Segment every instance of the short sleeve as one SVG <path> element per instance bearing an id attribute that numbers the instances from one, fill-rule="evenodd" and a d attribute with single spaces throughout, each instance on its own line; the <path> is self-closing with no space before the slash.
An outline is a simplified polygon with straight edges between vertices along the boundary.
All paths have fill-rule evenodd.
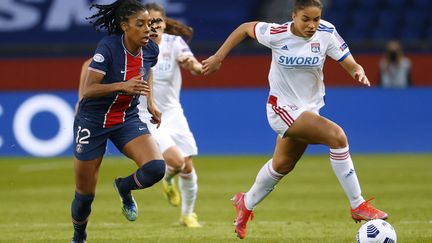
<path id="1" fill-rule="evenodd" d="M 174 41 L 175 55 L 175 59 L 178 61 L 183 59 L 183 57 L 192 56 L 193 56 L 193 54 L 190 48 L 186 42 L 184 41 L 182 37 L 178 36 L 177 36 Z"/>
<path id="2" fill-rule="evenodd" d="M 105 75 L 109 68 L 112 62 L 112 54 L 108 45 L 106 41 L 105 42 L 103 38 L 99 43 L 96 49 L 95 53 L 89 66 L 89 69 L 103 74 Z"/>
<path id="3" fill-rule="evenodd" d="M 338 33 L 335 28 L 330 34 L 329 42 L 329 46 L 327 50 L 327 55 L 331 57 L 333 59 L 339 62 L 343 61 L 346 57 L 350 55 L 350 51 L 347 44 L 344 40 Z"/>
<path id="4" fill-rule="evenodd" d="M 259 43 L 269 48 L 272 48 L 273 43 L 278 36 L 281 36 L 279 35 L 288 31 L 288 25 L 286 24 L 280 24 L 261 22 L 259 22 L 255 24 L 254 29 L 254 33 L 255 37 Z"/>
<path id="5" fill-rule="evenodd" d="M 146 50 L 144 54 L 144 62 L 149 63 L 150 63 L 150 67 L 152 67 L 156 65 L 158 60 L 159 50 L 159 48 L 157 44 L 152 40 L 150 40 L 148 44 L 147 44 L 145 48 Z"/>

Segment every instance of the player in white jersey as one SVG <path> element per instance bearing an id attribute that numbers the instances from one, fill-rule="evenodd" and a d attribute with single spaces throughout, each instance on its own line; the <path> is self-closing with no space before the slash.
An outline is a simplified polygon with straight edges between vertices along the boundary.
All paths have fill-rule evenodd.
<path id="1" fill-rule="evenodd" d="M 270 91 L 267 106 L 267 115 L 270 126 L 278 135 L 273 158 L 266 163 L 259 172 L 253 185 L 247 193 L 237 193 L 232 200 L 237 212 L 235 224 L 235 230 L 239 238 L 244 238 L 246 234 L 246 225 L 248 220 L 253 217 L 253 209 L 260 202 L 272 191 L 277 183 L 293 169 L 309 144 L 322 144 L 329 147 L 331 165 L 350 202 L 352 218 L 356 221 L 369 220 L 377 218 L 386 219 L 388 215 L 372 206 L 369 202 L 363 199 L 358 179 L 356 175 L 350 155 L 347 138 L 342 128 L 330 120 L 319 115 L 319 110 L 324 104 L 323 64 L 327 55 L 338 62 L 358 82 L 370 86 L 369 81 L 362 67 L 356 63 L 345 42 L 338 34 L 334 26 L 330 23 L 321 19 L 322 3 L 318 0 L 296 0 L 292 17 L 292 21 L 281 25 L 259 22 L 250 22 L 240 25 L 227 39 L 215 54 L 203 62 L 204 74 L 209 74 L 219 69 L 223 60 L 233 48 L 248 36 L 255 39 L 272 50 L 272 59 L 269 76 Z"/>
<path id="2" fill-rule="evenodd" d="M 140 99 L 139 114 L 141 119 L 147 123 L 152 135 L 158 144 L 164 158 L 167 164 L 165 176 L 162 180 L 165 195 L 171 205 L 178 206 L 181 202 L 181 214 L 179 222 L 189 228 L 195 228 L 203 226 L 198 221 L 197 216 L 194 211 L 194 207 L 198 189 L 196 172 L 193 166 L 192 159 L 198 152 L 195 140 L 183 111 L 180 101 L 180 91 L 182 83 L 180 68 L 181 67 L 196 75 L 202 73 L 202 65 L 195 58 L 189 47 L 179 34 L 191 39 L 193 30 L 189 27 L 166 17 L 164 9 L 159 5 L 154 3 L 144 4 L 150 15 L 150 18 L 160 20 L 156 29 L 156 33 L 152 38 L 159 46 L 159 55 L 157 64 L 152 68 L 153 72 L 153 95 L 155 103 L 163 115 L 163 120 L 159 128 L 148 122 L 151 118 L 151 114 L 147 111 L 146 98 L 142 95 Z M 175 175 L 179 175 L 178 188 L 175 179 Z M 168 34 L 172 33 L 177 35 Z"/>

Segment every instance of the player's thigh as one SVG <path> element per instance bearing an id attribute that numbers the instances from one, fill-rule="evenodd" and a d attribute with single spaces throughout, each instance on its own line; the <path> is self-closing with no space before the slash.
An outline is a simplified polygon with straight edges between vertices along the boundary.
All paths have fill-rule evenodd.
<path id="1" fill-rule="evenodd" d="M 167 124 L 167 129 L 168 133 L 171 137 L 181 152 L 184 157 L 194 156 L 198 154 L 198 150 L 195 139 L 190 129 L 186 119 L 182 113 L 177 116 L 178 123 Z"/>
<path id="2" fill-rule="evenodd" d="M 287 131 L 285 135 L 292 138 L 302 141 L 309 144 L 324 144 L 333 147 L 343 146 L 347 143 L 345 134 L 342 128 L 338 125 L 330 120 L 310 111 L 305 111 L 300 115 L 296 121 Z"/>
<path id="3" fill-rule="evenodd" d="M 167 165 L 168 165 L 176 169 L 180 169 L 184 168 L 185 162 L 184 158 L 181 152 L 177 146 L 171 146 L 162 153 L 164 159 Z"/>
<path id="4" fill-rule="evenodd" d="M 140 167 L 146 163 L 153 160 L 163 160 L 163 157 L 156 143 L 150 134 L 145 134 L 137 137 L 130 141 L 123 147 L 122 152 L 124 154 L 129 158 L 133 160 Z"/>
<path id="5" fill-rule="evenodd" d="M 293 169 L 298 161 L 304 153 L 308 145 L 307 143 L 291 138 L 287 137 L 283 138 L 279 135 L 277 138 L 275 150 L 273 156 L 273 166 L 276 171 L 282 173 L 287 173 Z"/>
<path id="6" fill-rule="evenodd" d="M 266 112 L 268 121 L 270 126 L 278 135 L 283 136 L 285 133 L 293 124 L 297 119 L 305 110 L 303 107 L 294 106 L 296 107 L 294 109 L 293 106 L 281 104 L 272 103 L 268 103 L 266 107 Z"/>
<path id="7" fill-rule="evenodd" d="M 162 159 L 162 156 L 156 143 L 151 136 L 149 131 L 147 125 L 143 122 L 137 117 L 133 117 L 128 120 L 123 124 L 116 128 L 116 130 L 110 134 L 110 139 L 119 150 L 129 158 L 135 161 L 138 166 L 141 166 L 148 162 L 152 160 L 158 159 Z"/>
<path id="8" fill-rule="evenodd" d="M 94 124 L 81 117 L 77 115 L 74 121 L 74 153 L 75 157 L 79 160 L 87 161 L 96 159 L 103 156 L 105 152 L 106 148 L 106 144 L 109 136 L 112 129 L 103 129 L 100 125 Z"/>
<path id="9" fill-rule="evenodd" d="M 75 182 L 76 186 L 76 190 L 78 193 L 86 195 L 91 194 L 95 195 L 95 191 L 99 172 L 99 168 L 102 161 L 102 157 L 91 160 L 85 160 L 85 161 L 77 159 L 74 160 Z"/>
<path id="10" fill-rule="evenodd" d="M 161 152 L 164 154 L 167 152 L 170 153 L 168 150 L 171 148 L 176 146 L 176 144 L 174 140 L 172 138 L 168 130 L 164 127 L 160 127 L 160 128 L 152 130 L 153 129 L 150 129 L 152 137 L 153 137 L 157 144 Z M 152 125 L 149 125 L 149 127 L 152 127 L 153 123 Z"/>

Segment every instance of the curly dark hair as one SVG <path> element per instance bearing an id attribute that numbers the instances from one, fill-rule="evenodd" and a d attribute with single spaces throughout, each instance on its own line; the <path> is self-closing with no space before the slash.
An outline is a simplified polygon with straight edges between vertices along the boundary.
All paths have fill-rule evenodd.
<path id="1" fill-rule="evenodd" d="M 136 0 L 118 0 L 110 4 L 105 5 L 97 4 L 92 4 L 89 9 L 95 8 L 99 11 L 97 13 L 87 18 L 90 22 L 96 29 L 101 30 L 106 29 L 109 35 L 114 34 L 119 34 L 123 33 L 123 32 L 120 26 L 121 22 L 127 21 L 130 16 L 140 11 L 146 10 L 143 4 Z"/>

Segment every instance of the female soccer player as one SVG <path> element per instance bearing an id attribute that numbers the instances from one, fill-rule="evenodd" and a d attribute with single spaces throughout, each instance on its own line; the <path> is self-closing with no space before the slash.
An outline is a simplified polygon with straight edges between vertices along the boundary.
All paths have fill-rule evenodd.
<path id="1" fill-rule="evenodd" d="M 150 135 L 147 126 L 139 119 L 137 104 L 140 95 L 147 95 L 147 107 L 154 123 L 160 124 L 160 114 L 153 101 L 151 89 L 152 85 L 152 78 L 151 67 L 156 64 L 159 51 L 157 44 L 149 38 L 151 28 L 149 14 L 142 4 L 135 0 L 120 0 L 108 5 L 91 5 L 99 11 L 91 17 L 94 26 L 107 29 L 109 35 L 101 40 L 97 47 L 84 83 L 81 88 L 80 100 L 74 123 L 75 147 L 74 151 L 75 159 L 74 163 L 75 171 L 75 197 L 72 203 L 72 220 L 74 228 L 74 234 L 72 242 L 86 242 L 86 228 L 94 197 L 99 169 L 105 150 L 107 140 L 110 139 L 121 152 L 134 161 L 139 167 L 137 171 L 126 177 L 114 179 L 114 186 L 122 200 L 122 212 L 128 220 L 134 221 L 138 214 L 138 208 L 131 191 L 149 187 L 163 178 L 165 170 L 165 163 L 156 144 Z"/>
<path id="2" fill-rule="evenodd" d="M 143 6 L 149 11 L 149 18 L 156 21 L 150 36 L 159 46 L 161 56 L 153 70 L 153 97 L 157 107 L 163 112 L 164 122 L 158 127 L 153 124 L 147 124 L 151 119 L 151 115 L 148 111 L 146 98 L 141 96 L 138 107 L 141 120 L 145 122 L 158 145 L 167 164 L 163 185 L 164 193 L 171 205 L 176 206 L 182 204 L 179 223 L 190 228 L 198 228 L 203 226 L 198 221 L 197 216 L 194 211 L 194 207 L 198 189 L 196 173 L 192 163 L 192 156 L 197 155 L 197 148 L 195 140 L 190 130 L 179 99 L 180 90 L 182 81 L 180 70 L 180 66 L 198 76 L 202 71 L 202 66 L 193 55 L 189 47 L 180 36 L 191 39 L 193 34 L 192 28 L 184 25 L 175 20 L 166 17 L 164 8 L 154 3 L 150 3 Z M 90 59 L 83 63 L 80 78 L 80 90 L 81 90 L 88 72 L 88 67 L 92 60 Z M 175 182 L 174 177 L 179 174 L 180 194 Z"/>
<path id="3" fill-rule="evenodd" d="M 272 60 L 269 75 L 270 90 L 267 106 L 267 115 L 270 126 L 278 135 L 273 158 L 268 161 L 257 174 L 256 181 L 247 193 L 237 193 L 232 200 L 236 210 L 235 230 L 239 238 L 244 238 L 246 234 L 246 225 L 249 218 L 253 216 L 253 208 L 266 197 L 280 180 L 291 171 L 304 152 L 308 144 L 323 144 L 328 146 L 330 150 L 330 162 L 335 173 L 350 202 L 352 218 L 356 221 L 376 219 L 386 219 L 388 215 L 372 206 L 369 202 L 363 199 L 358 179 L 355 172 L 349 151 L 347 138 L 342 128 L 335 123 L 319 115 L 319 110 L 324 104 L 323 64 L 327 55 L 338 61 L 345 70 L 358 82 L 370 86 L 369 81 L 362 67 L 356 63 L 345 42 L 338 34 L 334 26 L 330 23 L 321 19 L 322 3 L 318 0 L 296 0 L 292 17 L 292 21 L 281 25 L 261 22 L 250 22 L 242 24 L 235 30 L 231 34 L 215 54 L 203 62 L 204 74 L 209 74 L 219 69 L 223 60 L 233 48 L 248 36 L 255 39 L 272 50 Z"/>
<path id="4" fill-rule="evenodd" d="M 181 67 L 196 75 L 202 73 L 202 65 L 196 59 L 188 46 L 180 36 L 184 36 L 188 39 L 192 38 L 193 33 L 191 28 L 171 19 L 166 17 L 165 10 L 160 5 L 153 3 L 144 5 L 149 12 L 151 19 L 158 20 L 154 28 L 156 32 L 152 38 L 159 46 L 160 52 L 156 66 L 152 69 L 154 73 L 153 80 L 153 90 L 155 102 L 157 106 L 161 111 L 163 115 L 163 121 L 157 130 L 155 125 L 148 126 L 152 135 L 158 144 L 167 165 L 164 179 L 162 180 L 164 192 L 170 204 L 177 207 L 181 203 L 181 214 L 179 222 L 189 228 L 196 228 L 201 226 L 194 211 L 194 207 L 198 189 L 197 180 L 197 175 L 192 163 L 192 156 L 197 155 L 197 146 L 193 135 L 189 128 L 188 123 L 180 103 L 180 91 L 182 83 L 180 68 Z M 143 121 L 149 121 L 149 116 L 146 105 L 146 97 L 142 96 L 140 99 L 139 111 L 140 117 Z M 179 174 L 179 184 L 181 199 L 174 177 Z"/>

